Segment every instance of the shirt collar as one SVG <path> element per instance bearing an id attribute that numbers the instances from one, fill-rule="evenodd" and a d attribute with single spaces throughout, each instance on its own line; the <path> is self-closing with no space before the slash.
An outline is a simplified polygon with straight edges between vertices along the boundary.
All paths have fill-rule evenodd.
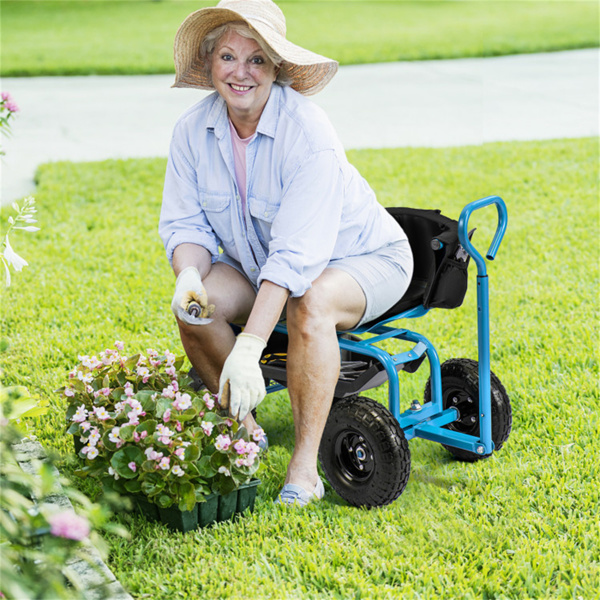
<path id="1" fill-rule="evenodd" d="M 257 127 L 257 133 L 258 133 L 274 138 L 275 136 L 280 100 L 282 89 L 278 84 L 273 84 L 266 104 Z M 216 98 L 208 114 L 206 128 L 212 129 L 218 139 L 222 139 L 225 135 L 229 135 L 229 122 L 226 104 L 222 97 L 216 92 Z"/>

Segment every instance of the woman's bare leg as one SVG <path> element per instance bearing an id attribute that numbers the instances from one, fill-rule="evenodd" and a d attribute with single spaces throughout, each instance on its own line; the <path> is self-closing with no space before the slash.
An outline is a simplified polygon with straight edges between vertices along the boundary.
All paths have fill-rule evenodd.
<path id="1" fill-rule="evenodd" d="M 288 301 L 287 320 L 289 339 L 287 367 L 287 376 L 295 430 L 295 448 L 287 470 L 286 483 L 294 483 L 312 493 L 318 480 L 317 461 L 319 445 L 332 402 L 340 366 L 340 354 L 336 331 L 350 328 L 356 325 L 364 313 L 366 302 L 364 294 L 358 283 L 347 273 L 338 269 L 327 269 L 313 284 L 312 288 L 301 298 L 295 298 Z"/>

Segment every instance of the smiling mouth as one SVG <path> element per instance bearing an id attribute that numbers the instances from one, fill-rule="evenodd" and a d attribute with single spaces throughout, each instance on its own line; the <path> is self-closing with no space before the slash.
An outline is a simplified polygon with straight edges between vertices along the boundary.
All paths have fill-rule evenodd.
<path id="1" fill-rule="evenodd" d="M 252 89 L 252 86 L 243 86 L 230 83 L 230 87 L 235 91 L 242 92 L 250 91 L 248 90 Z"/>

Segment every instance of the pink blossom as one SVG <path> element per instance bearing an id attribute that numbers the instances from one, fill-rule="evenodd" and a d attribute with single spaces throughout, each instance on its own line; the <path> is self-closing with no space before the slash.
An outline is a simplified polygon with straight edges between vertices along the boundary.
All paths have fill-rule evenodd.
<path id="1" fill-rule="evenodd" d="M 178 382 L 177 380 L 173 380 L 171 384 L 172 387 L 175 392 L 179 391 L 179 387 Z"/>
<path id="2" fill-rule="evenodd" d="M 176 392 L 176 398 L 172 404 L 175 409 L 183 411 L 186 410 L 192 406 L 191 398 L 189 394 L 186 393 L 182 394 L 180 392 Z"/>
<path id="3" fill-rule="evenodd" d="M 181 477 L 182 476 L 184 475 L 184 470 L 178 465 L 176 465 L 172 470 L 171 472 L 177 476 Z"/>
<path id="4" fill-rule="evenodd" d="M 98 449 L 94 446 L 88 446 L 88 450 L 86 454 L 88 459 L 92 460 L 97 457 L 99 453 Z"/>
<path id="5" fill-rule="evenodd" d="M 144 366 L 138 366 L 136 372 L 137 376 L 142 378 L 143 383 L 147 382 L 150 376 L 150 372 L 148 368 Z"/>
<path id="6" fill-rule="evenodd" d="M 108 471 L 109 474 L 113 476 L 115 480 L 117 480 L 121 477 L 115 471 L 112 466 L 109 466 Z"/>
<path id="7" fill-rule="evenodd" d="M 139 442 L 141 438 L 140 434 L 136 431 L 134 431 L 132 435 L 134 442 Z"/>
<path id="8" fill-rule="evenodd" d="M 128 467 L 134 472 L 138 471 L 137 470 L 137 466 L 135 462 L 134 461 L 130 461 L 132 462 L 128 463 Z"/>
<path id="9" fill-rule="evenodd" d="M 181 447 L 179 448 L 177 448 L 174 453 L 179 459 L 184 460 L 185 450 L 185 448 Z"/>
<path id="10" fill-rule="evenodd" d="M 248 442 L 246 445 L 246 453 L 251 454 L 256 454 L 260 452 L 260 448 L 256 443 L 252 442 Z"/>
<path id="11" fill-rule="evenodd" d="M 76 368 L 69 372 L 68 377 L 71 379 L 76 378 L 78 373 L 77 369 Z"/>
<path id="12" fill-rule="evenodd" d="M 156 426 L 156 431 L 160 436 L 164 436 L 169 437 L 174 435 L 174 432 L 172 431 L 167 427 L 161 424 L 160 424 Z"/>
<path id="13" fill-rule="evenodd" d="M 106 410 L 104 407 L 95 407 L 94 409 L 94 413 L 96 417 L 100 420 L 105 420 L 110 419 L 110 415 Z"/>
<path id="14" fill-rule="evenodd" d="M 158 460 L 162 458 L 163 457 L 163 453 L 157 452 L 152 448 L 154 447 L 149 447 L 145 450 L 145 454 L 149 461 L 150 460 Z"/>
<path id="15" fill-rule="evenodd" d="M 222 467 L 219 467 L 218 472 L 226 475 L 227 476 L 231 476 L 229 469 L 224 466 L 220 466 Z"/>
<path id="16" fill-rule="evenodd" d="M 83 404 L 77 408 L 76 412 L 71 419 L 74 422 L 83 423 L 81 422 L 87 421 L 86 420 L 88 416 L 88 412 Z"/>
<path id="17" fill-rule="evenodd" d="M 265 433 L 263 429 L 262 428 L 258 428 L 253 431 L 252 436 L 252 437 L 255 442 L 259 442 L 265 438 Z"/>
<path id="18" fill-rule="evenodd" d="M 235 466 L 239 468 L 240 467 L 246 466 L 245 463 L 245 458 L 240 456 L 235 461 Z"/>
<path id="19" fill-rule="evenodd" d="M 12 99 L 10 94 L 7 92 L 2 92 L 1 95 L 2 100 L 6 101 L 10 101 Z"/>
<path id="20" fill-rule="evenodd" d="M 173 378 L 176 377 L 176 370 L 174 366 L 170 366 L 165 369 L 165 373 L 168 375 Z"/>
<path id="21" fill-rule="evenodd" d="M 81 423 L 80 426 L 83 431 L 87 431 L 91 427 L 91 423 L 87 422 L 89 421 L 85 421 Z"/>
<path id="22" fill-rule="evenodd" d="M 142 440 L 146 438 L 148 434 L 148 431 L 144 430 L 145 431 L 142 431 L 140 436 Z"/>
<path id="23" fill-rule="evenodd" d="M 224 420 L 226 426 L 230 428 L 233 424 L 233 421 L 230 419 L 228 418 Z"/>
<path id="24" fill-rule="evenodd" d="M 214 427 L 214 423 L 210 422 L 202 421 L 201 423 L 201 427 L 206 435 L 209 436 L 211 435 Z"/>
<path id="25" fill-rule="evenodd" d="M 176 356 L 172 353 L 168 351 L 165 352 L 166 361 L 167 365 L 171 366 L 172 365 L 173 365 L 176 359 Z"/>
<path id="26" fill-rule="evenodd" d="M 135 394 L 132 384 L 130 382 L 126 382 L 124 387 L 124 391 L 125 395 L 129 398 L 133 397 Z"/>
<path id="27" fill-rule="evenodd" d="M 162 392 L 162 396 L 169 399 L 174 399 L 175 397 L 175 390 L 174 390 L 172 385 L 167 386 L 169 387 L 163 389 Z"/>
<path id="28" fill-rule="evenodd" d="M 74 397 L 75 393 L 73 389 L 71 388 L 66 388 L 64 391 L 65 396 L 70 397 Z"/>
<path id="29" fill-rule="evenodd" d="M 100 439 L 100 434 L 98 429 L 94 428 L 90 434 L 88 440 L 90 445 L 95 446 Z"/>
<path id="30" fill-rule="evenodd" d="M 163 470 L 168 470 L 170 466 L 170 458 L 168 457 L 163 457 L 157 467 Z"/>
<path id="31" fill-rule="evenodd" d="M 102 388 L 94 393 L 94 397 L 96 398 L 101 395 L 107 397 L 109 396 L 111 391 L 110 388 L 106 387 L 107 388 Z"/>
<path id="32" fill-rule="evenodd" d="M 234 448 L 239 455 L 245 454 L 246 450 L 246 443 L 243 439 L 239 439 L 234 445 Z"/>
<path id="33" fill-rule="evenodd" d="M 176 426 L 175 426 L 177 431 L 180 432 L 183 430 L 183 427 L 181 422 L 180 421 L 176 421 Z"/>
<path id="34" fill-rule="evenodd" d="M 115 341 L 115 343 L 114 344 L 116 349 L 121 352 L 122 351 L 124 350 L 124 343 L 121 341 Z"/>
<path id="35" fill-rule="evenodd" d="M 163 414 L 163 421 L 164 423 L 168 423 L 170 419 L 171 414 L 171 410 L 169 409 L 167 409 Z"/>
<path id="36" fill-rule="evenodd" d="M 93 380 L 93 375 L 90 373 L 83 373 L 82 371 L 78 371 L 77 376 L 77 378 L 87 384 L 91 383 Z"/>
<path id="37" fill-rule="evenodd" d="M 205 393 L 203 397 L 203 400 L 209 410 L 213 409 L 215 405 L 215 401 L 214 400 L 209 393 Z"/>
<path id="38" fill-rule="evenodd" d="M 159 437 L 159 441 L 163 444 L 169 446 L 172 444 L 172 440 L 168 437 L 166 436 L 162 436 L 164 437 Z"/>
<path id="39" fill-rule="evenodd" d="M 18 112 L 19 108 L 17 104 L 13 101 L 6 101 L 5 104 L 5 108 L 10 112 Z"/>
<path id="40" fill-rule="evenodd" d="M 78 515 L 71 511 L 64 511 L 51 515 L 48 519 L 50 526 L 50 533 L 54 536 L 77 541 L 81 541 L 89 535 L 90 531 L 90 527 L 89 522 L 85 518 Z"/>
<path id="41" fill-rule="evenodd" d="M 215 447 L 217 450 L 224 451 L 228 450 L 231 444 L 231 440 L 228 435 L 221 434 L 216 438 L 215 443 Z"/>
<path id="42" fill-rule="evenodd" d="M 120 441 L 119 434 L 120 428 L 118 427 L 114 427 L 109 434 L 109 440 L 114 443 L 116 444 Z"/>
<path id="43" fill-rule="evenodd" d="M 128 416 L 129 420 L 128 424 L 131 425 L 138 425 L 139 421 L 138 414 L 133 411 L 131 411 Z"/>
<path id="44" fill-rule="evenodd" d="M 155 359 L 153 358 L 157 358 L 159 355 L 158 351 L 149 348 L 146 352 L 149 357 Z"/>

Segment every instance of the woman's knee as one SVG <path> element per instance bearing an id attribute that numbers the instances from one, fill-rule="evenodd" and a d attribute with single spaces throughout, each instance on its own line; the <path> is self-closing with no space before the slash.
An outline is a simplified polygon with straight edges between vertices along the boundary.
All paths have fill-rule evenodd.
<path id="1" fill-rule="evenodd" d="M 287 308 L 287 318 L 288 328 L 296 331 L 304 336 L 319 335 L 322 330 L 335 328 L 335 322 L 331 296 L 324 287 L 316 282 L 303 296 L 296 298 L 289 298 Z"/>

